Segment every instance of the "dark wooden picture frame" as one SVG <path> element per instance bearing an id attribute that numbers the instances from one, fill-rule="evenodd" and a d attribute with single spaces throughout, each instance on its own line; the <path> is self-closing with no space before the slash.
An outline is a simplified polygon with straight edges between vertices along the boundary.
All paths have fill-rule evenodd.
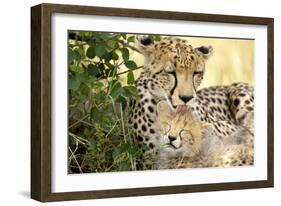
<path id="1" fill-rule="evenodd" d="M 274 108 L 273 55 L 274 21 L 272 18 L 250 17 L 207 14 L 143 10 L 130 9 L 110 8 L 83 6 L 49 4 L 41 4 L 31 8 L 31 197 L 42 202 L 99 198 L 120 197 L 128 196 L 151 195 L 178 193 L 213 191 L 258 188 L 273 187 L 274 181 Z M 267 180 L 208 184 L 154 187 L 144 188 L 104 190 L 55 193 L 51 192 L 51 179 L 52 175 L 51 170 L 51 123 L 52 119 L 51 110 L 51 28 L 51 16 L 55 13 L 61 13 L 87 15 L 113 16 L 178 20 L 208 22 L 215 22 L 239 24 L 264 25 L 267 26 L 267 78 L 268 82 L 267 89 L 268 114 L 267 149 Z"/>

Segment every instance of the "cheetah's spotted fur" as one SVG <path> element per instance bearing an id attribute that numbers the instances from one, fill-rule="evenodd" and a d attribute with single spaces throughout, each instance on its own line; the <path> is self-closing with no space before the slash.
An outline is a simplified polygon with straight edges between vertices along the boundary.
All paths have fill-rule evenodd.
<path id="1" fill-rule="evenodd" d="M 192 108 L 201 122 L 215 122 L 219 120 L 215 125 L 215 132 L 218 137 L 227 136 L 234 132 L 236 125 L 244 125 L 248 117 L 249 111 L 253 110 L 254 101 L 253 88 L 246 83 L 235 83 L 229 86 L 215 86 L 206 88 L 196 91 L 204 76 L 206 60 L 211 56 L 213 50 L 211 46 L 202 46 L 194 49 L 186 40 L 175 38 L 164 38 L 159 42 L 153 42 L 143 38 L 139 38 L 139 47 L 145 58 L 144 70 L 136 81 L 136 85 L 138 92 L 138 98 L 132 98 L 130 101 L 130 115 L 129 122 L 132 126 L 134 130 L 134 140 L 139 146 L 146 145 L 150 151 L 155 151 L 155 146 L 157 149 L 161 135 L 156 123 L 157 111 L 157 104 L 162 100 L 166 100 L 170 106 L 175 111 L 182 105 L 186 105 Z"/>

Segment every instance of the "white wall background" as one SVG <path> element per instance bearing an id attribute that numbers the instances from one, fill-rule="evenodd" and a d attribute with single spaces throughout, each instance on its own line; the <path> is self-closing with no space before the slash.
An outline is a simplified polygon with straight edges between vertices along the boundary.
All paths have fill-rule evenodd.
<path id="1" fill-rule="evenodd" d="M 41 1 L 34 0 L 24 1 L 8 0 L 1 2 L 0 11 L 1 19 L 0 46 L 1 44 L 0 55 L 1 60 L 0 67 L 0 83 L 1 93 L 0 109 L 1 119 L 0 126 L 1 130 L 0 135 L 1 140 L 0 151 L 0 201 L 1 205 L 39 205 L 40 203 L 29 199 L 30 169 L 30 84 L 30 6 L 41 3 Z M 44 1 L 51 3 L 61 3 L 116 7 L 121 7 L 178 11 L 227 14 L 236 15 L 266 16 L 275 18 L 275 103 L 275 188 L 268 189 L 244 190 L 200 193 L 157 196 L 107 199 L 105 200 L 95 200 L 49 203 L 47 205 L 131 205 L 150 205 L 154 204 L 169 205 L 226 205 L 230 206 L 235 205 L 257 204 L 262 205 L 280 205 L 281 195 L 281 174 L 280 169 L 281 145 L 280 110 L 277 105 L 281 105 L 281 96 L 278 91 L 281 85 L 280 71 L 281 63 L 280 43 L 281 31 L 281 19 L 280 6 L 276 0 L 186 0 L 161 1 L 153 0 L 82 0 L 78 1 L 72 0 L 58 0 L 56 1 Z"/>

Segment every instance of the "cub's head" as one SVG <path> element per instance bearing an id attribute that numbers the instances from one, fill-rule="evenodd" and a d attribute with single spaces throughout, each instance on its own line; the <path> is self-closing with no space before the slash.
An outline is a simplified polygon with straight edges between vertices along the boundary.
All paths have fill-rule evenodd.
<path id="1" fill-rule="evenodd" d="M 212 46 L 202 46 L 194 49 L 186 40 L 178 38 L 163 38 L 159 41 L 154 41 L 146 36 L 138 36 L 138 47 L 144 56 L 145 58 L 145 68 L 149 74 L 149 79 L 147 83 L 147 86 L 150 91 L 150 93 L 159 99 L 163 99 L 167 100 L 171 109 L 175 110 L 179 106 L 186 105 L 193 102 L 192 101 L 196 95 L 196 90 L 202 81 L 205 69 L 206 60 L 212 55 L 213 51 Z"/>
<path id="2" fill-rule="evenodd" d="M 202 123 L 197 119 L 189 108 L 184 111 L 176 113 L 172 112 L 166 102 L 162 101 L 157 105 L 157 124 L 161 131 L 161 138 L 163 147 L 163 151 L 167 153 L 170 156 L 182 156 L 191 157 L 198 154 L 201 144 L 206 134 L 211 132 L 213 128 L 211 124 L 207 123 Z"/>

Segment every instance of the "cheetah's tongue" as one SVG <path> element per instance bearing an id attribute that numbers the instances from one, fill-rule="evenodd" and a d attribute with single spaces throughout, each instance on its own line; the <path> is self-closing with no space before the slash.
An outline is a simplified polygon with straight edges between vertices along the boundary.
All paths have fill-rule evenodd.
<path id="1" fill-rule="evenodd" d="M 182 112 L 187 110 L 187 106 L 185 105 L 178 105 L 176 108 L 175 113 L 177 113 Z"/>

